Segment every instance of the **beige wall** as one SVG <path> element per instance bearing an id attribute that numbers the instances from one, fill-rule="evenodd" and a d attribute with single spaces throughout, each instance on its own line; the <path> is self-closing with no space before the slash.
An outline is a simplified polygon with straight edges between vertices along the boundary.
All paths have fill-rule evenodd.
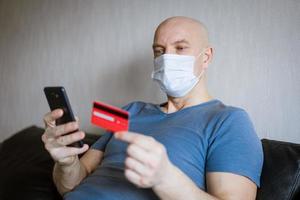
<path id="1" fill-rule="evenodd" d="M 209 70 L 209 87 L 212 94 L 226 103 L 243 107 L 250 113 L 260 138 L 264 137 L 300 143 L 300 58 L 299 54 L 300 50 L 300 0 L 231 0 L 226 1 L 220 0 L 205 1 L 201 0 L 188 1 L 176 0 L 163 1 L 157 0 L 81 0 L 0 0 L 0 141 L 8 137 L 16 131 L 33 124 L 42 126 L 42 116 L 49 109 L 41 89 L 47 85 L 64 85 L 68 92 L 74 110 L 81 120 L 83 130 L 98 133 L 99 129 L 91 126 L 89 120 L 92 100 L 101 100 L 119 106 L 134 100 L 141 100 L 151 102 L 160 102 L 165 98 L 150 78 L 152 67 L 152 57 L 151 46 L 153 31 L 160 21 L 167 17 L 175 15 L 184 15 L 200 19 L 207 25 L 215 51 L 215 58 Z"/>

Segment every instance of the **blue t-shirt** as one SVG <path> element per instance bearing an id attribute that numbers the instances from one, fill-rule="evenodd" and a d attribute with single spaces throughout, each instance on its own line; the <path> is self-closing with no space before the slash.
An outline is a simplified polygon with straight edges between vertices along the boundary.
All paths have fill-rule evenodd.
<path id="1" fill-rule="evenodd" d="M 208 172 L 228 172 L 244 176 L 250 179 L 258 186 L 260 185 L 260 177 L 263 161 L 263 156 L 262 145 L 246 112 L 239 108 L 224 105 L 220 100 L 212 100 L 204 103 L 186 108 L 170 114 L 162 112 L 160 106 L 155 104 L 140 102 L 133 102 L 123 108 L 130 112 L 130 126 L 129 130 L 135 132 L 150 136 L 154 138 L 166 147 L 170 161 L 186 174 L 201 189 L 206 190 L 205 175 Z M 124 175 L 124 162 L 126 154 L 127 143 L 117 140 L 108 132 L 90 147 L 104 152 L 104 156 L 102 161 L 94 172 L 84 179 L 75 189 L 64 196 L 65 199 L 76 200 L 93 199 L 110 200 L 153 200 L 158 198 L 151 189 L 142 189 L 137 187 L 128 181 Z"/>

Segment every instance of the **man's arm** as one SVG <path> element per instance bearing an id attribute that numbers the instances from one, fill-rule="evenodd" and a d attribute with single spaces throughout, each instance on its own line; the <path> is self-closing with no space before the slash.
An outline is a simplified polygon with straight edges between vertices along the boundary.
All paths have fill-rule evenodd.
<path id="1" fill-rule="evenodd" d="M 230 173 L 218 172 L 210 172 L 206 174 L 206 177 L 207 191 L 211 194 L 222 199 L 236 199 L 251 200 L 255 200 L 256 198 L 257 188 L 256 184 L 246 177 Z"/>
<path id="2" fill-rule="evenodd" d="M 208 173 L 206 178 L 208 193 L 198 188 L 194 182 L 186 175 L 169 161 L 166 151 L 163 145 L 158 142 L 151 137 L 140 134 L 129 132 L 115 133 L 116 138 L 129 143 L 127 150 L 128 156 L 125 161 L 125 177 L 131 182 L 140 187 L 147 188 L 151 187 L 156 194 L 163 200 L 181 200 L 185 199 L 194 200 L 208 200 L 225 199 L 223 200 L 247 199 L 251 200 L 255 199 L 256 193 L 256 185 L 247 178 L 235 174 L 216 172 Z"/>
<path id="3" fill-rule="evenodd" d="M 90 149 L 89 151 L 86 143 L 82 148 L 69 147 L 68 145 L 80 140 L 81 140 L 85 137 L 85 133 L 81 131 L 75 131 L 79 129 L 79 124 L 78 119 L 74 122 L 70 122 L 62 125 L 56 126 L 55 121 L 60 118 L 63 114 L 62 109 L 57 109 L 53 111 L 48 113 L 44 116 L 45 130 L 44 134 L 42 136 L 42 140 L 44 143 L 45 148 L 49 153 L 55 162 L 53 173 L 54 182 L 58 190 L 62 195 L 67 192 L 71 190 L 76 186 L 90 173 L 94 170 L 101 161 L 103 156 L 103 152 L 101 151 Z M 86 152 L 79 161 L 78 155 L 83 153 Z"/>
<path id="4" fill-rule="evenodd" d="M 192 180 L 184 174 L 181 170 L 174 166 L 170 166 L 170 170 L 167 172 L 166 176 L 163 181 L 159 184 L 153 187 L 153 191 L 159 196 L 161 200 L 182 200 L 186 199 L 193 200 L 215 200 L 219 199 L 217 197 L 221 199 L 225 199 L 225 198 L 217 196 L 213 196 L 209 194 L 198 188 Z"/>
<path id="5" fill-rule="evenodd" d="M 230 173 L 217 172 L 207 173 L 206 178 L 207 192 L 204 191 L 198 188 L 193 181 L 177 168 L 169 171 L 165 182 L 163 182 L 159 185 L 153 187 L 154 192 L 163 200 L 181 200 L 186 199 L 187 196 L 189 200 L 214 200 L 218 199 L 227 200 L 255 200 L 257 188 L 255 184 L 249 179 L 245 177 L 238 175 Z"/>
<path id="6" fill-rule="evenodd" d="M 53 179 L 58 191 L 62 195 L 70 191 L 75 187 L 87 176 L 92 172 L 94 171 L 101 161 L 103 157 L 103 152 L 98 150 L 90 149 L 79 159 L 78 160 L 78 156 L 75 157 L 73 162 L 72 163 L 67 165 L 56 163 L 54 167 L 53 174 Z"/>

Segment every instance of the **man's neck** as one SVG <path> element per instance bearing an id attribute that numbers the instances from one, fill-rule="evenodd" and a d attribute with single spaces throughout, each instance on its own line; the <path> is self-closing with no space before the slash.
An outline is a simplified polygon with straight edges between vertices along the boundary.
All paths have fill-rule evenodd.
<path id="1" fill-rule="evenodd" d="M 204 80 L 200 80 L 200 82 L 186 95 L 182 97 L 178 97 L 178 98 L 168 96 L 168 101 L 164 104 L 162 108 L 163 112 L 168 113 L 172 113 L 182 109 L 185 108 L 203 103 L 209 101 L 213 99 L 213 97 L 209 95 L 209 94 L 206 87 L 205 82 Z"/>

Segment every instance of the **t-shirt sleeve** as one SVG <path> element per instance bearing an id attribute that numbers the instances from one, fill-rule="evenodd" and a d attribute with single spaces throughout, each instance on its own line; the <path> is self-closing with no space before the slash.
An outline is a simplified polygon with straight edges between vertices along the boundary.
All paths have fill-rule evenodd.
<path id="1" fill-rule="evenodd" d="M 91 149 L 94 149 L 99 150 L 103 152 L 104 152 L 107 144 L 113 135 L 113 133 L 111 132 L 105 132 L 105 134 L 101 136 L 100 137 L 91 147 Z M 128 111 L 133 103 L 130 103 L 122 107 L 123 110 L 127 110 Z"/>
<path id="2" fill-rule="evenodd" d="M 112 136 L 112 133 L 110 132 L 106 132 L 104 135 L 100 136 L 100 137 L 91 147 L 91 149 L 99 150 L 103 152 L 105 151 L 105 148 L 108 142 Z"/>
<path id="3" fill-rule="evenodd" d="M 263 153 L 262 146 L 261 142 L 256 133 L 247 113 L 242 110 L 238 110 L 230 113 L 219 122 L 217 129 L 212 135 L 209 141 L 209 145 L 207 155 L 206 172 L 227 172 L 247 177 L 255 183 L 260 188 L 260 178 L 263 162 Z"/>

